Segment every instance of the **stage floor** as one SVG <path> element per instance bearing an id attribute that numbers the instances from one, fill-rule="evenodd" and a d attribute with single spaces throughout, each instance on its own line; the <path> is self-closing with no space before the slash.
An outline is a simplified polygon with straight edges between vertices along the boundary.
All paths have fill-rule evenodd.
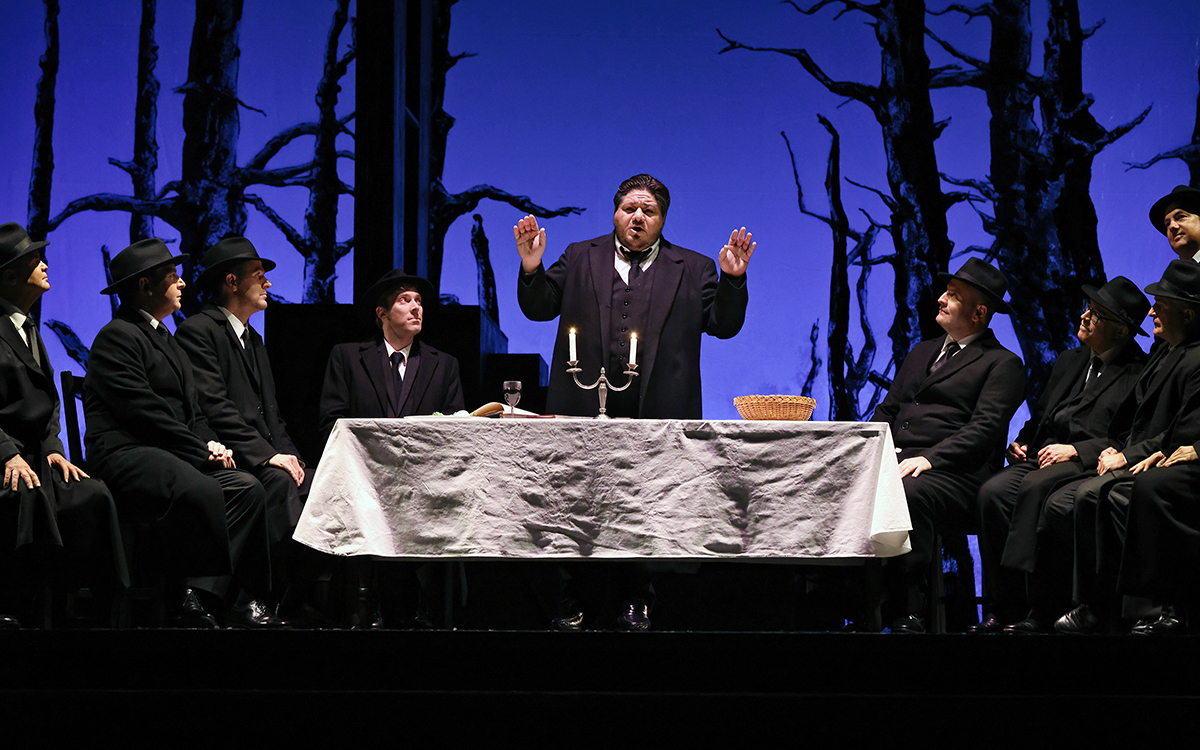
<path id="1" fill-rule="evenodd" d="M 792 745 L 831 740 L 846 745 L 898 741 L 933 746 L 993 746 L 1029 740 L 1142 738 L 1162 737 L 1168 726 L 1191 728 L 1198 722 L 1200 638 L 933 636 L 760 632 L 555 633 L 522 631 L 296 631 L 274 632 L 141 630 L 37 631 L 0 632 L 0 716 L 37 728 L 39 740 L 137 735 L 163 747 L 197 744 L 260 744 L 254 736 L 308 745 L 393 737 L 392 745 L 511 737 L 530 745 L 657 744 L 680 737 L 778 742 L 783 730 Z"/>

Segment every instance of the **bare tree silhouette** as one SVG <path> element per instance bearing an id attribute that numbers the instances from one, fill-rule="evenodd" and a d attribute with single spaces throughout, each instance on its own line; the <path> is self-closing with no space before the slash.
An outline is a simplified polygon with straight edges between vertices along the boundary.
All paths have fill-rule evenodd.
<path id="1" fill-rule="evenodd" d="M 180 251 L 197 260 L 206 248 L 224 236 L 245 233 L 247 201 L 265 209 L 266 203 L 244 194 L 253 185 L 309 187 L 319 205 L 328 207 L 327 194 L 336 175 L 329 165 L 329 145 L 336 132 L 343 132 L 351 115 L 338 119 L 324 113 L 316 124 L 308 123 L 288 128 L 265 145 L 243 168 L 237 164 L 241 108 L 261 113 L 237 97 L 239 34 L 243 0 L 197 0 L 186 82 L 174 90 L 183 95 L 183 121 L 184 135 L 181 179 L 169 182 L 151 196 L 156 151 L 152 137 L 158 84 L 154 79 L 153 4 L 144 4 L 139 46 L 139 90 L 134 162 L 112 162 L 134 178 L 134 195 L 94 194 L 73 200 L 48 223 L 50 231 L 81 211 L 125 211 L 135 215 L 130 233 L 144 231 L 150 216 L 165 221 L 180 233 Z M 304 134 L 329 136 L 318 144 L 321 151 L 312 161 L 268 169 L 269 162 L 288 143 Z M 331 270 L 306 256 L 306 270 L 317 269 L 306 280 L 306 292 L 328 289 L 328 280 L 319 274 Z M 319 107 L 336 94 L 338 78 L 345 73 L 345 65 L 335 65 L 333 78 L 327 74 L 318 93 Z M 310 200 L 310 237 L 326 237 L 329 210 L 314 209 Z M 349 248 L 323 243 L 314 252 L 336 260 Z M 338 33 L 345 24 L 346 0 L 340 0 L 333 16 Z M 193 280 L 198 264 L 194 263 L 187 269 Z M 195 306 L 194 299 L 187 299 L 188 311 Z M 349 191 L 338 183 L 332 189 Z"/>
<path id="2" fill-rule="evenodd" d="M 895 295 L 900 308 L 890 332 L 893 359 L 900 361 L 917 341 L 941 332 L 934 321 L 939 290 L 933 288 L 934 275 L 947 267 L 953 249 L 947 233 L 946 210 L 967 196 L 961 193 L 944 193 L 933 143 L 947 123 L 935 121 L 930 96 L 930 81 L 940 70 L 931 69 L 925 49 L 925 4 L 923 0 L 881 0 L 875 3 L 861 3 L 850 0 L 822 0 L 808 9 L 789 2 L 800 14 L 811 15 L 830 5 L 840 6 L 836 19 L 849 12 L 862 12 L 869 16 L 881 51 L 881 80 L 875 85 L 832 79 L 805 49 L 762 48 L 745 45 L 716 30 L 727 44 L 719 54 L 738 49 L 779 53 L 796 59 L 807 72 L 830 92 L 866 105 L 881 126 L 890 194 L 878 193 L 891 212 L 890 230 L 896 252 Z"/>
<path id="3" fill-rule="evenodd" d="M 1009 280 L 1013 325 L 1028 371 L 1030 397 L 1039 394 L 1059 353 L 1078 343 L 1073 335 L 1085 284 L 1101 285 L 1106 279 L 1097 239 L 1095 208 L 1090 196 L 1092 163 L 1099 152 L 1142 122 L 1149 112 L 1149 106 L 1130 121 L 1108 131 L 1088 111 L 1094 99 L 1083 91 L 1082 70 L 1083 45 L 1104 23 L 1082 29 L 1076 0 L 1049 0 L 1050 15 L 1041 76 L 1030 72 L 1033 40 L 1029 0 L 995 0 L 973 9 L 954 3 L 938 13 L 963 13 L 969 21 L 982 16 L 991 23 L 989 60 L 976 59 L 929 33 L 947 52 L 968 65 L 967 70 L 944 69 L 934 77 L 932 87 L 969 86 L 985 91 L 990 114 L 989 133 L 991 159 L 988 179 L 946 179 L 953 184 L 971 187 L 979 194 L 973 201 L 987 231 L 995 238 L 989 248 L 971 248 L 996 261 Z M 990 216 L 976 205 L 982 200 L 993 204 Z"/>
<path id="4" fill-rule="evenodd" d="M 44 0 L 45 13 L 44 30 L 46 48 L 39 60 L 40 73 L 35 90 L 34 118 L 35 130 L 27 212 L 27 230 L 33 240 L 44 240 L 50 229 L 48 219 L 49 215 L 54 161 L 52 140 L 55 110 L 55 93 L 59 63 L 59 31 L 58 26 L 59 0 Z"/>
<path id="5" fill-rule="evenodd" d="M 1189 172 L 1189 184 L 1194 187 L 1200 187 L 1200 93 L 1197 97 L 1196 114 L 1191 140 L 1189 144 L 1156 155 L 1146 162 L 1126 162 L 1128 169 L 1146 169 L 1163 160 L 1174 159 L 1179 159 L 1187 165 Z M 1197 76 L 1200 81 L 1200 65 Z"/>
<path id="6" fill-rule="evenodd" d="M 831 268 L 828 337 L 829 419 L 856 421 L 869 416 L 890 384 L 887 373 L 897 360 L 890 360 L 882 373 L 873 370 L 876 342 L 868 313 L 868 280 L 873 267 L 881 263 L 896 264 L 898 257 L 895 253 L 874 257 L 870 255 L 878 232 L 889 228 L 879 224 L 864 211 L 869 226 L 861 232 L 850 226 L 841 195 L 840 134 L 825 116 L 818 115 L 818 120 L 831 136 L 825 187 L 830 207 L 828 216 L 806 208 L 795 156 L 785 132 L 783 135 L 790 156 L 800 212 L 826 224 L 831 230 L 833 242 L 833 260 Z M 858 323 L 865 342 L 857 356 L 849 339 L 850 301 L 849 269 L 852 264 L 860 267 L 855 289 L 858 310 Z M 875 385 L 865 407 L 860 404 L 864 388 L 869 384 Z M 848 249 L 850 239 L 856 243 L 852 251 Z"/>
<path id="7" fill-rule="evenodd" d="M 448 134 L 456 120 L 443 109 L 447 73 L 462 59 L 476 56 L 472 53 L 449 54 L 449 35 L 452 7 L 458 0 L 437 3 L 434 25 L 433 73 L 431 79 L 431 92 L 433 104 L 433 125 L 430 137 L 430 199 L 428 271 L 429 280 L 435 289 L 439 289 L 444 253 L 445 236 L 451 225 L 460 217 L 475 210 L 483 199 L 506 203 L 524 212 L 542 218 L 547 218 L 582 213 L 584 209 L 576 207 L 546 208 L 535 203 L 527 196 L 516 195 L 487 184 L 479 184 L 457 193 L 449 193 L 442 183 Z"/>

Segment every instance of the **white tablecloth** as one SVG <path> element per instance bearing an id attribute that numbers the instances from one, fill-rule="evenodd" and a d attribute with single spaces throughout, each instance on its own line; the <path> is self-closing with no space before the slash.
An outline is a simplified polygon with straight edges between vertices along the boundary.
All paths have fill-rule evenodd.
<path id="1" fill-rule="evenodd" d="M 883 423 L 430 418 L 386 420 L 339 420 L 331 435 L 294 538 L 328 554 L 417 558 L 657 558 L 679 560 L 888 557 L 909 551 L 909 516 L 889 428 Z"/>

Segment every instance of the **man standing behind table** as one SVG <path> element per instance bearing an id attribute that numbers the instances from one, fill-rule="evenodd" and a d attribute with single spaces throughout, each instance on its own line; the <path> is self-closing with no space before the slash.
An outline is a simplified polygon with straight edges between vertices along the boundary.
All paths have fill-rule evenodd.
<path id="1" fill-rule="evenodd" d="M 1118 276 L 1100 288 L 1084 285 L 1087 302 L 1076 336 L 1083 345 L 1058 356 L 1044 391 L 1014 442 L 1008 446 L 1009 466 L 988 480 L 979 491 L 980 553 L 994 608 L 970 631 L 976 633 L 1005 632 L 1021 634 L 1051 631 L 1053 617 L 1064 610 L 1045 598 L 1063 593 L 1063 574 L 1068 592 L 1071 563 L 1069 546 L 1064 557 L 1056 548 L 1037 560 L 1037 574 L 1033 574 L 1039 520 L 1047 496 L 1066 482 L 1094 475 L 1100 452 L 1127 428 L 1134 404 L 1133 389 L 1147 357 L 1133 337 L 1147 334 L 1138 327 L 1151 305 L 1131 280 Z M 1025 606 L 1026 578 L 1023 572 L 1029 573 L 1029 591 L 1034 611 Z"/>
<path id="2" fill-rule="evenodd" d="M 106 487 L 66 459 L 58 436 L 60 403 L 51 364 L 30 309 L 51 288 L 42 249 L 48 242 L 32 240 L 21 226 L 12 222 L 0 225 L 0 459 L 4 464 L 4 481 L 0 488 L 0 612 L 13 612 L 14 604 L 6 596 L 16 559 L 26 545 L 61 547 L 68 579 L 110 596 L 128 584 L 115 505 Z M 20 626 L 16 618 L 0 613 L 0 628 Z"/>
<path id="3" fill-rule="evenodd" d="M 547 399 L 548 412 L 581 416 L 597 416 L 597 394 L 579 389 L 566 371 L 572 328 L 576 333 L 578 361 L 584 377 L 595 378 L 602 366 L 620 384 L 624 379 L 632 333 L 637 333 L 639 376 L 635 387 L 608 395 L 608 415 L 657 419 L 701 419 L 700 333 L 730 339 L 742 328 L 748 298 L 745 271 L 756 244 L 744 227 L 731 233 L 728 243 L 719 251 L 720 277 L 714 260 L 672 244 L 661 235 L 671 200 L 667 187 L 647 173 L 623 181 L 614 196 L 614 232 L 594 239 L 571 244 L 548 270 L 541 265 L 547 237 L 534 216 L 523 217 L 513 229 L 522 267 L 517 289 L 519 306 L 529 319 L 541 322 L 559 318 Z"/>
<path id="4" fill-rule="evenodd" d="M 1171 192 L 1154 203 L 1149 211 L 1149 219 L 1153 226 L 1165 235 L 1173 251 L 1183 260 L 1200 261 L 1200 188 L 1183 185 L 1178 185 Z"/>
<path id="5" fill-rule="evenodd" d="M 885 567 L 885 583 L 892 613 L 891 632 L 924 634 L 923 601 L 928 587 L 926 576 L 937 533 L 970 531 L 976 524 L 975 496 L 981 484 L 998 468 L 1009 421 L 1023 398 L 1025 376 L 1022 361 L 998 342 L 988 325 L 994 312 L 1010 313 L 1010 307 L 1002 300 L 1008 284 L 1002 273 L 985 262 L 971 258 L 954 274 L 939 273 L 939 279 L 946 283 L 946 291 L 939 297 L 937 321 L 947 335 L 919 343 L 905 358 L 883 402 L 877 408 L 871 421 L 889 423 L 897 447 L 900 469 L 913 526 L 910 536 L 912 551 Z"/>
<path id="6" fill-rule="evenodd" d="M 239 467 L 256 476 L 266 493 L 266 514 L 270 541 L 274 546 L 289 538 L 302 510 L 310 479 L 280 415 L 272 369 L 260 334 L 249 325 L 250 317 L 267 308 L 270 283 L 265 274 L 277 266 L 273 261 L 260 257 L 252 243 L 243 237 L 228 237 L 214 244 L 202 257 L 203 271 L 195 281 L 202 292 L 209 294 L 209 303 L 177 327 L 176 339 L 192 364 L 201 407 L 217 438 L 236 455 Z M 280 555 L 275 556 L 275 580 L 279 581 Z"/>
<path id="7" fill-rule="evenodd" d="M 87 452 L 101 478 L 114 490 L 124 521 L 157 523 L 157 532 L 169 540 L 164 557 L 172 572 L 187 578 L 177 621 L 184 627 L 217 628 L 219 622 L 209 611 L 219 605 L 230 606 L 225 622 L 232 627 L 271 628 L 284 626 L 261 601 L 270 593 L 270 562 L 262 485 L 250 474 L 236 469 L 233 453 L 217 440 L 200 407 L 191 363 L 162 321 L 179 309 L 185 284 L 175 269 L 185 256 L 172 256 L 161 239 L 146 239 L 133 244 L 111 259 L 112 284 L 101 292 L 118 294 L 122 305 L 93 341 L 84 389 Z M 232 584 L 241 588 L 234 603 L 226 600 Z"/>

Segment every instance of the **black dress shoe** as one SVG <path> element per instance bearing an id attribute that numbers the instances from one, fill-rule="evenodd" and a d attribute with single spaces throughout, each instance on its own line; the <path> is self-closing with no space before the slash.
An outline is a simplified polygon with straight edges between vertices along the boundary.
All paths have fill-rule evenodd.
<path id="1" fill-rule="evenodd" d="M 1073 635 L 1095 633 L 1100 623 L 1098 616 L 1093 613 L 1087 604 L 1082 604 L 1061 617 L 1054 624 L 1054 630 L 1059 633 Z"/>
<path id="2" fill-rule="evenodd" d="M 920 615 L 910 614 L 896 619 L 889 627 L 890 632 L 896 634 L 926 634 L 926 629 L 924 620 Z"/>
<path id="3" fill-rule="evenodd" d="M 1184 622 L 1177 618 L 1173 607 L 1164 606 L 1161 614 L 1156 618 L 1144 618 L 1135 623 L 1130 632 L 1132 635 L 1149 636 L 1178 635 L 1184 634 L 1186 629 Z"/>
<path id="4" fill-rule="evenodd" d="M 20 623 L 17 618 L 10 616 L 0 614 L 0 629 L 20 629 L 21 627 Z"/>
<path id="5" fill-rule="evenodd" d="M 583 628 L 584 614 L 580 611 L 562 617 L 554 618 L 551 622 L 551 626 L 552 630 L 560 632 L 581 632 L 585 629 Z"/>
<path id="6" fill-rule="evenodd" d="M 998 633 L 1005 629 L 1003 625 L 997 617 L 991 613 L 986 613 L 981 622 L 968 627 L 967 632 L 974 634 L 991 634 Z"/>
<path id="7" fill-rule="evenodd" d="M 176 627 L 191 629 L 220 629 L 216 620 L 207 610 L 202 603 L 200 591 L 192 588 L 186 588 L 184 594 L 183 600 L 175 622 Z"/>
<path id="8" fill-rule="evenodd" d="M 1028 617 L 1020 621 L 1004 626 L 1002 632 L 1006 634 L 1019 635 L 1029 635 L 1050 634 L 1054 632 L 1052 627 L 1048 624 L 1032 617 Z"/>
<path id="9" fill-rule="evenodd" d="M 648 606 L 644 600 L 636 599 L 626 604 L 617 619 L 617 629 L 627 632 L 645 632 L 649 630 L 651 623 L 648 613 Z"/>
<path id="10" fill-rule="evenodd" d="M 278 629 L 288 627 L 287 622 L 273 614 L 265 604 L 256 599 L 251 599 L 249 602 L 235 606 L 229 610 L 226 620 L 227 627 L 242 629 Z"/>

